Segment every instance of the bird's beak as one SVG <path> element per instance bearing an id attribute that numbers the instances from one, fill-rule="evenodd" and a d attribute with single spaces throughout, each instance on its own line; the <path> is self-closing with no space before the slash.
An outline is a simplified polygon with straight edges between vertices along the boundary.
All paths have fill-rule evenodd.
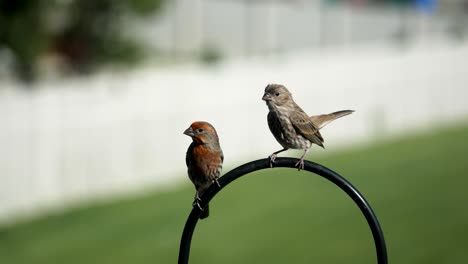
<path id="1" fill-rule="evenodd" d="M 195 135 L 193 130 L 192 127 L 190 127 L 188 128 L 182 133 L 188 136 L 193 137 Z"/>
<path id="2" fill-rule="evenodd" d="M 262 98 L 262 100 L 266 101 L 270 101 L 271 100 L 271 96 L 269 94 L 265 93 Z"/>

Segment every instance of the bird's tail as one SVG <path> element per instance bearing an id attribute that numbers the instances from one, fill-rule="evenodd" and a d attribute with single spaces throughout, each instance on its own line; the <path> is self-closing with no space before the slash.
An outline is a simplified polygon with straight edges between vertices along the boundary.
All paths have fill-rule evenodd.
<path id="1" fill-rule="evenodd" d="M 332 112 L 334 113 L 320 115 L 312 116 L 310 117 L 312 121 L 317 127 L 319 129 L 323 128 L 323 127 L 336 119 L 350 114 L 354 112 L 354 110 L 341 110 L 343 111 Z"/>
<path id="2" fill-rule="evenodd" d="M 200 215 L 200 219 L 204 219 L 208 217 L 209 215 L 209 205 L 207 204 L 203 209 L 202 213 Z"/>

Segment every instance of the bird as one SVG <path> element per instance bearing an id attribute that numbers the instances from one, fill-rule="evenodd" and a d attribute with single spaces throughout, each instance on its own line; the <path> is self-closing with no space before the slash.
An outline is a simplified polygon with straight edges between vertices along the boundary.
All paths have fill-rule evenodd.
<path id="1" fill-rule="evenodd" d="M 265 89 L 264 94 L 262 98 L 268 107 L 269 111 L 267 118 L 269 128 L 274 137 L 283 148 L 273 153 L 269 156 L 270 162 L 270 167 L 272 167 L 278 154 L 289 149 L 303 149 L 304 153 L 295 165 L 299 170 L 304 169 L 304 157 L 312 145 L 312 143 L 324 148 L 324 140 L 319 131 L 323 127 L 338 118 L 351 114 L 355 110 L 344 110 L 322 115 L 308 116 L 294 101 L 292 95 L 284 85 L 278 84 L 268 84 Z"/>
<path id="2" fill-rule="evenodd" d="M 221 187 L 218 180 L 221 174 L 224 157 L 219 141 L 218 135 L 215 129 L 210 123 L 203 121 L 195 121 L 182 133 L 192 138 L 192 143 L 190 144 L 186 153 L 186 161 L 188 176 L 196 190 L 193 205 L 201 209 L 200 220 L 209 217 L 209 207 L 208 203 L 203 209 L 200 205 L 200 197 L 204 191 L 206 191 L 211 184 L 216 183 L 218 187 Z"/>

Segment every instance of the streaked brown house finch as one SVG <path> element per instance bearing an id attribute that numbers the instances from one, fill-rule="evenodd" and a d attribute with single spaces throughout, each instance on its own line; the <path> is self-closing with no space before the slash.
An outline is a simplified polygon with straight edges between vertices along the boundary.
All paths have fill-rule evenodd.
<path id="1" fill-rule="evenodd" d="M 270 84 L 266 86 L 262 100 L 266 101 L 269 111 L 267 119 L 270 130 L 278 142 L 282 145 L 283 149 L 275 152 L 270 155 L 270 167 L 274 162 L 278 153 L 291 149 L 303 149 L 304 153 L 296 164 L 299 170 L 304 168 L 304 157 L 313 143 L 325 148 L 323 144 L 324 140 L 319 130 L 332 121 L 343 116 L 348 115 L 355 111 L 349 110 L 338 111 L 333 113 L 309 117 L 294 101 L 291 94 L 285 86 L 278 84 Z"/>
<path id="2" fill-rule="evenodd" d="M 199 219 L 203 219 L 209 216 L 209 206 L 202 208 L 199 203 L 201 194 L 213 183 L 219 184 L 218 179 L 221 173 L 224 156 L 219 143 L 219 139 L 215 128 L 207 122 L 198 121 L 191 124 L 189 128 L 184 131 L 184 134 L 190 136 L 193 140 L 188 149 L 186 155 L 186 163 L 188 170 L 188 175 L 195 187 L 196 191 L 193 206 L 198 206 L 202 211 Z"/>

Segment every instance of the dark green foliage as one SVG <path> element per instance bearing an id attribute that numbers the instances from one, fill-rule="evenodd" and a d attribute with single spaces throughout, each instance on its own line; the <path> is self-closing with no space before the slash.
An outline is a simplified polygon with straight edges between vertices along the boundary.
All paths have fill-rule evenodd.
<path id="1" fill-rule="evenodd" d="M 35 77 L 36 67 L 35 63 L 39 56 L 46 48 L 48 44 L 48 38 L 44 37 L 47 35 L 43 16 L 44 10 L 39 1 L 29 0 L 20 0 L 16 1 L 6 0 L 0 0 L 0 48 L 8 48 L 15 56 L 14 66 L 19 78 L 26 81 L 32 81 Z"/>
<path id="2" fill-rule="evenodd" d="M 131 63 L 141 57 L 142 49 L 137 40 L 129 39 L 123 31 L 127 29 L 123 24 L 122 17 L 149 15 L 160 9 L 164 0 L 81 0 L 77 1 L 21 0 L 16 1 L 0 0 L 0 49 L 5 48 L 13 53 L 16 72 L 21 80 L 28 81 L 34 80 L 37 70 L 39 57 L 51 54 L 57 55 L 72 72 L 86 73 L 104 64 L 111 63 Z"/>

